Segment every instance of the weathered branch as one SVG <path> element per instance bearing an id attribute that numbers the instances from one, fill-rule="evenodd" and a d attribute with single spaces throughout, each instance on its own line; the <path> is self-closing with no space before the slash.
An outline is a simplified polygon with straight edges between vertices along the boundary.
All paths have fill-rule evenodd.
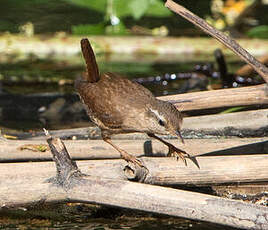
<path id="1" fill-rule="evenodd" d="M 241 155 L 231 156 L 233 155 L 219 156 L 210 156 L 211 155 L 206 156 L 196 157 L 200 169 L 187 158 L 187 168 L 182 161 L 179 161 L 173 158 L 163 157 L 143 157 L 141 158 L 148 169 L 149 173 L 144 180 L 147 183 L 162 185 L 195 185 L 193 186 L 207 185 L 241 183 L 268 182 L 268 171 L 267 167 L 268 163 L 268 159 L 267 154 Z M 19 178 L 44 177 L 42 178 L 52 177 L 55 171 L 52 162 L 38 162 L 33 163 L 2 163 L 0 169 L 0 181 L 12 181 L 12 178 Z M 131 180 L 136 177 L 135 172 L 130 172 L 123 173 L 124 166 L 127 165 L 123 160 L 92 160 L 88 161 L 78 161 L 78 165 L 81 170 L 88 175 L 102 176 L 102 178 L 115 179 L 124 179 L 129 175 Z"/>
<path id="2" fill-rule="evenodd" d="M 57 180 L 52 184 L 44 183 L 43 178 L 33 174 L 33 177 L 27 177 L 27 180 L 13 181 L 11 185 L 0 186 L 0 208 L 12 205 L 21 205 L 32 201 L 36 202 L 59 201 L 78 202 L 95 203 L 135 209 L 145 211 L 206 221 L 247 229 L 266 229 L 268 226 L 268 215 L 267 217 L 268 208 L 264 207 L 202 194 L 179 190 L 119 180 L 99 178 L 100 177 L 84 176 L 80 174 L 73 175 L 73 163 L 69 160 L 62 160 L 67 153 L 66 149 L 61 141 L 53 141 L 51 147 L 57 167 L 63 167 L 58 170 L 57 177 L 62 177 L 61 180 Z M 62 170 L 66 170 L 66 174 L 58 173 Z M 63 148 L 65 153 L 61 156 L 62 152 Z"/>
<path id="3" fill-rule="evenodd" d="M 255 71 L 259 73 L 268 84 L 268 68 L 257 60 L 237 43 L 236 41 L 223 33 L 219 31 L 210 25 L 206 23 L 206 21 L 202 19 L 185 8 L 171 0 L 167 0 L 166 4 L 164 5 L 167 7 L 171 10 L 180 15 L 200 28 L 204 31 L 212 36 L 218 40 L 230 49 L 244 60 L 255 69 Z"/>
<path id="4" fill-rule="evenodd" d="M 247 105 L 261 105 L 268 104 L 268 87 L 266 83 L 261 85 L 254 86 L 235 88 L 214 90 L 212 91 L 205 91 L 189 93 L 166 96 L 159 97 L 162 100 L 169 101 L 172 103 L 182 111 L 195 110 L 225 107 Z"/>
<path id="5" fill-rule="evenodd" d="M 256 153 L 263 154 L 268 153 L 268 137 L 262 138 L 227 138 L 215 139 L 185 139 L 185 144 L 180 143 L 177 139 L 170 139 L 167 141 L 193 155 L 212 154 L 252 154 Z M 0 162 L 10 162 L 33 161 L 48 161 L 53 160 L 47 144 L 44 140 L 7 140 L 5 141 L 0 141 Z M 66 140 L 65 144 L 67 148 L 72 154 L 72 159 L 78 160 L 109 159 L 120 158 L 120 154 L 102 140 Z M 168 152 L 168 147 L 156 140 L 139 140 L 135 139 L 133 140 L 114 140 L 114 143 L 133 155 L 137 157 L 147 156 L 158 157 L 162 157 L 166 156 Z M 195 122 L 193 124 L 194 127 Z"/>

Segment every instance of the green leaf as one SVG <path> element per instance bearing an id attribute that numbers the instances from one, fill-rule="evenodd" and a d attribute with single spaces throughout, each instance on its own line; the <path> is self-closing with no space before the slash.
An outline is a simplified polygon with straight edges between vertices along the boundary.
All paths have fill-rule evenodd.
<path id="1" fill-rule="evenodd" d="M 262 26 L 258 26 L 253 28 L 247 32 L 247 35 L 252 38 L 255 38 L 268 39 L 268 26 L 266 25 L 260 25 Z"/>
<path id="2" fill-rule="evenodd" d="M 246 107 L 234 107 L 227 109 L 219 113 L 221 114 L 225 114 L 239 111 L 245 108 Z"/>
<path id="3" fill-rule="evenodd" d="M 95 10 L 102 13 L 106 13 L 106 8 L 107 0 L 65 0 L 65 1 L 78 6 L 84 7 Z"/>
<path id="4" fill-rule="evenodd" d="M 131 10 L 132 16 L 135 17 L 133 18 L 137 20 L 139 19 L 144 15 L 147 10 L 149 6 L 149 1 L 151 0 L 132 0 L 129 5 L 129 6 Z"/>
<path id="5" fill-rule="evenodd" d="M 129 0 L 126 4 L 126 0 L 113 0 L 114 14 L 118 17 L 120 18 L 121 17 L 131 16 L 132 15 L 131 10 L 129 6 L 129 2 L 132 0 Z"/>
<path id="6" fill-rule="evenodd" d="M 105 33 L 105 27 L 103 23 L 98 23 L 100 24 L 92 24 L 76 25 L 71 28 L 73 34 L 78 35 L 87 35 L 91 34 L 96 35 L 100 35 Z"/>
<path id="7" fill-rule="evenodd" d="M 150 6 L 147 11 L 146 14 L 147 16 L 162 17 L 168 17 L 172 15 L 171 11 L 167 9 L 164 5 L 164 2 L 161 0 L 152 0 Z"/>

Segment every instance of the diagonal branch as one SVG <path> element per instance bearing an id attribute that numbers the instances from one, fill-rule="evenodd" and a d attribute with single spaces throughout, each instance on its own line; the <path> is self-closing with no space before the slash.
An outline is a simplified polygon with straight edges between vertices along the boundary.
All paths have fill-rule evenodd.
<path id="1" fill-rule="evenodd" d="M 210 25 L 205 21 L 182 6 L 176 3 L 171 0 L 167 0 L 165 6 L 176 13 L 180 15 L 200 28 L 204 31 L 212 36 L 229 48 L 255 69 L 255 71 L 261 75 L 266 82 L 267 84 L 268 82 L 268 68 L 256 59 L 249 53 L 244 49 L 233 39 L 221 32 L 216 29 Z"/>

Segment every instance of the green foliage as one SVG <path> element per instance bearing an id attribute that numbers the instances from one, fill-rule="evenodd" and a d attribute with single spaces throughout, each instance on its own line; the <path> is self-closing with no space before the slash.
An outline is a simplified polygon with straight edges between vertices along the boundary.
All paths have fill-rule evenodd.
<path id="1" fill-rule="evenodd" d="M 65 0 L 65 1 L 81 7 L 83 7 L 98 11 L 102 13 L 105 13 L 106 9 L 106 4 L 107 0 Z"/>
<path id="2" fill-rule="evenodd" d="M 130 16 L 137 20 L 141 18 L 141 17 L 145 15 L 159 17 L 167 17 L 171 15 L 170 11 L 164 7 L 164 2 L 161 0 L 112 0 L 113 10 L 114 14 L 118 17 L 120 18 Z M 65 0 L 65 1 L 79 6 L 88 8 L 92 10 L 95 10 L 104 14 L 106 14 L 107 9 L 107 1 L 109 0 L 99 0 L 95 1 L 89 0 Z"/>
<path id="3" fill-rule="evenodd" d="M 245 107 L 234 107 L 227 109 L 219 113 L 221 114 L 225 114 L 239 111 L 243 110 Z"/>
<path id="4" fill-rule="evenodd" d="M 105 33 L 105 27 L 103 23 L 98 23 L 100 24 L 90 24 L 78 25 L 72 26 L 72 28 L 71 29 L 73 34 L 80 35 L 86 35 L 91 34 L 100 35 Z"/>
<path id="5" fill-rule="evenodd" d="M 170 11 L 165 8 L 162 0 L 128 0 L 126 4 L 126 0 L 100 0 L 96 1 L 84 0 L 64 0 L 81 7 L 85 7 L 92 10 L 98 11 L 104 15 L 102 23 L 96 24 L 88 25 L 90 24 L 72 26 L 72 32 L 79 35 L 94 34 L 101 34 L 120 35 L 127 34 L 127 31 L 123 22 L 123 18 L 131 16 L 136 20 L 139 20 L 142 16 L 146 15 L 156 17 L 166 17 L 171 15 Z M 112 17 L 118 18 L 118 23 L 113 24 L 110 21 Z"/>
<path id="6" fill-rule="evenodd" d="M 268 39 L 268 26 L 266 25 L 260 25 L 262 26 L 258 26 L 253 28 L 247 32 L 247 35 L 252 38 L 255 38 Z"/>
<path id="7" fill-rule="evenodd" d="M 137 20 L 143 16 L 147 10 L 149 5 L 149 0 L 132 0 L 129 5 L 130 9 L 131 9 L 131 13 L 134 18 L 135 19 Z"/>

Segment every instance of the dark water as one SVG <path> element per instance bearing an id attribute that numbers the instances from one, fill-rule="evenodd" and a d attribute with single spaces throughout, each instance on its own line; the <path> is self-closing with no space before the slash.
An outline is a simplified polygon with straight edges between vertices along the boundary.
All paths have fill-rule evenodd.
<path id="1" fill-rule="evenodd" d="M 191 230 L 231 230 L 235 228 L 232 228 L 209 223 L 188 220 L 184 219 L 145 213 L 129 210 L 108 207 L 79 204 L 56 204 L 54 205 L 47 205 L 44 207 L 40 207 L 30 208 L 27 210 L 4 211 L 0 212 L 0 229 L 5 229 L 9 230 L 18 229 L 58 229 L 62 230 L 69 229 L 113 230 L 125 229 L 142 230 L 170 230 L 174 229 Z"/>

